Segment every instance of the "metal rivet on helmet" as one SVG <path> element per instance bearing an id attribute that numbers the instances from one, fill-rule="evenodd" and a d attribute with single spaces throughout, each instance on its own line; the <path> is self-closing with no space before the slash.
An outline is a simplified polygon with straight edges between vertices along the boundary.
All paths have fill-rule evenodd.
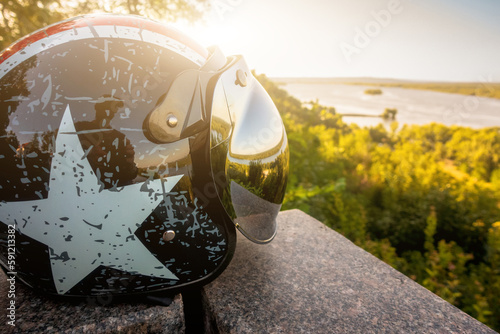
<path id="1" fill-rule="evenodd" d="M 176 127 L 178 123 L 178 119 L 173 115 L 169 115 L 167 118 L 167 125 L 172 128 Z"/>
<path id="2" fill-rule="evenodd" d="M 175 237 L 175 232 L 171 230 L 166 231 L 163 235 L 163 240 L 167 242 L 170 241 L 172 241 Z"/>
<path id="3" fill-rule="evenodd" d="M 241 69 L 239 69 L 238 71 L 237 69 L 236 75 L 237 79 L 236 80 L 236 84 L 242 86 L 242 87 L 246 87 L 248 83 L 247 80 L 247 73 Z"/>

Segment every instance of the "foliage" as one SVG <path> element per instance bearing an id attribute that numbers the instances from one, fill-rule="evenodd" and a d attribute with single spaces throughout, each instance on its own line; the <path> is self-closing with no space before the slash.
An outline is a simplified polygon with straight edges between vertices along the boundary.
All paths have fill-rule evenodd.
<path id="1" fill-rule="evenodd" d="M 316 103 L 307 108 L 261 74 L 259 79 L 268 91 L 282 114 L 287 131 L 290 148 L 290 177 L 283 209 L 298 208 L 312 215 L 448 301 L 495 329 L 500 330 L 500 190 L 500 128 L 487 128 L 476 130 L 457 126 L 449 127 L 439 124 L 404 126 L 400 129 L 394 121 L 389 130 L 382 126 L 364 128 L 343 123 L 341 117 Z"/>
<path id="2" fill-rule="evenodd" d="M 397 113 L 397 109 L 393 108 L 386 108 L 382 114 L 381 116 L 382 118 L 387 120 L 388 119 L 395 120 L 396 118 Z"/>
<path id="3" fill-rule="evenodd" d="M 457 83 L 445 82 L 441 83 L 431 82 L 344 82 L 341 84 L 349 84 L 367 86 L 390 87 L 397 87 L 409 89 L 427 90 L 436 91 L 447 93 L 476 96 L 495 98 L 500 98 L 500 83 L 496 82 L 491 82 L 489 78 L 483 78 L 483 82 L 469 83 Z"/>
<path id="4" fill-rule="evenodd" d="M 203 10 L 208 4 L 208 0 L 110 0 L 106 1 L 88 0 L 63 1 L 57 0 L 9 0 L 0 2 L 0 9 L 2 16 L 0 23 L 0 51 L 21 37 L 48 25 L 73 16 L 99 12 L 142 15 L 153 19 L 172 20 L 181 18 L 192 20 L 200 18 Z"/>
<path id="5" fill-rule="evenodd" d="M 378 89 L 368 89 L 364 91 L 365 94 L 372 95 L 380 95 L 382 94 L 382 90 Z"/>
<path id="6" fill-rule="evenodd" d="M 477 130 L 433 124 L 422 126 L 404 126 L 398 131 L 399 125 L 394 121 L 389 131 L 382 126 L 367 128 L 344 124 L 333 108 L 324 107 L 313 101 L 308 108 L 260 74 L 259 79 L 270 94 L 281 113 L 287 130 L 290 147 L 290 178 L 284 208 L 298 208 L 314 216 L 437 294 L 495 329 L 500 331 L 500 223 L 500 128 L 488 128 Z M 104 1 L 9 0 L 0 2 L 0 50 L 17 39 L 44 26 L 78 14 L 98 12 L 131 13 L 164 20 L 199 18 L 208 4 L 208 0 L 112 0 Z M 427 89 L 464 94 L 500 98 L 500 84 L 395 83 L 376 85 L 420 89 Z M 48 133 L 39 138 L 34 136 L 31 145 L 51 145 L 52 134 Z M 381 89 L 372 89 L 366 94 L 382 94 Z M 387 116 L 397 114 L 386 110 Z"/>

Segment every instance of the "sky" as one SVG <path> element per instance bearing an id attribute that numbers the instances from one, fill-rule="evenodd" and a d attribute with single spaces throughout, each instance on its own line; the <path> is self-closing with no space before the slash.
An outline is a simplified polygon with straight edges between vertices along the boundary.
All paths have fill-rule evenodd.
<path id="1" fill-rule="evenodd" d="M 500 82 L 500 1 L 495 0 L 274 0 L 210 0 L 211 10 L 206 13 L 204 21 L 194 26 L 180 23 L 174 24 L 205 46 L 218 45 L 226 55 L 242 54 L 251 68 L 270 77 L 367 77 L 435 81 L 449 81 Z"/>

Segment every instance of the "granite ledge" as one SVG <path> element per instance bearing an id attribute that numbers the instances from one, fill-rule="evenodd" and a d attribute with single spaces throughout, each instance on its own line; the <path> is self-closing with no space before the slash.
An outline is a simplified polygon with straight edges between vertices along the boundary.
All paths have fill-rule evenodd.
<path id="1" fill-rule="evenodd" d="M 365 251 L 313 218 L 298 210 L 280 212 L 278 219 L 278 233 L 274 241 L 266 245 L 253 244 L 239 235 L 235 254 L 231 263 L 218 279 L 206 286 L 204 291 L 206 308 L 212 319 L 210 326 L 212 332 L 229 333 L 445 333 L 496 333 L 489 328 Z"/>
<path id="2" fill-rule="evenodd" d="M 122 303 L 105 306 L 100 306 L 88 301 L 76 302 L 68 302 L 55 299 L 39 294 L 19 283 L 16 287 L 16 316 L 15 327 L 8 325 L 7 318 L 1 319 L 0 326 L 0 333 L 144 333 L 185 333 L 183 302 L 181 295 L 176 295 L 169 307 L 140 303 Z M 0 270 L 0 296 L 7 296 L 6 275 Z M 5 316 L 6 303 L 7 299 L 2 297 L 0 301 L 1 315 Z"/>
<path id="3" fill-rule="evenodd" d="M 496 333 L 489 328 L 448 303 L 355 245 L 345 238 L 299 210 L 281 212 L 278 217 L 278 234 L 274 241 L 266 245 L 253 244 L 239 234 L 236 252 L 231 263 L 221 276 L 200 291 L 200 303 L 203 307 L 202 317 L 193 318 L 184 313 L 185 304 L 181 295 L 177 295 L 169 307 L 126 303 L 107 306 L 68 303 L 42 296 L 18 284 L 16 291 L 17 298 L 16 327 L 6 327 L 4 320 L 0 324 L 0 333 L 22 332 L 93 333 L 185 333 L 194 328 L 204 328 L 207 333 L 472 333 Z M 0 295 L 6 296 L 5 275 L 0 271 Z M 0 298 L 0 308 L 6 309 L 5 298 Z"/>

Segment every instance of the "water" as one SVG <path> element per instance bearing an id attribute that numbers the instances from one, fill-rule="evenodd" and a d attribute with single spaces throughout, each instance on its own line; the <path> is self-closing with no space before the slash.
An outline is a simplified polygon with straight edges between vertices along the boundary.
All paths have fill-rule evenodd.
<path id="1" fill-rule="evenodd" d="M 339 114 L 352 114 L 381 115 L 386 108 L 396 108 L 398 111 L 396 119 L 400 124 L 416 124 L 420 125 L 435 122 L 447 125 L 457 125 L 478 128 L 500 126 L 500 100 L 489 98 L 437 92 L 420 90 L 386 87 L 380 87 L 383 93 L 382 95 L 370 95 L 363 93 L 367 89 L 373 89 L 378 87 L 368 86 L 336 84 L 310 83 L 289 83 L 281 87 L 289 92 L 293 96 L 304 102 L 314 101 L 317 99 L 320 104 L 325 106 L 334 107 Z M 390 124 L 379 117 L 352 117 L 344 116 L 343 120 L 347 123 L 355 123 L 361 126 L 374 126 L 380 123 Z"/>

